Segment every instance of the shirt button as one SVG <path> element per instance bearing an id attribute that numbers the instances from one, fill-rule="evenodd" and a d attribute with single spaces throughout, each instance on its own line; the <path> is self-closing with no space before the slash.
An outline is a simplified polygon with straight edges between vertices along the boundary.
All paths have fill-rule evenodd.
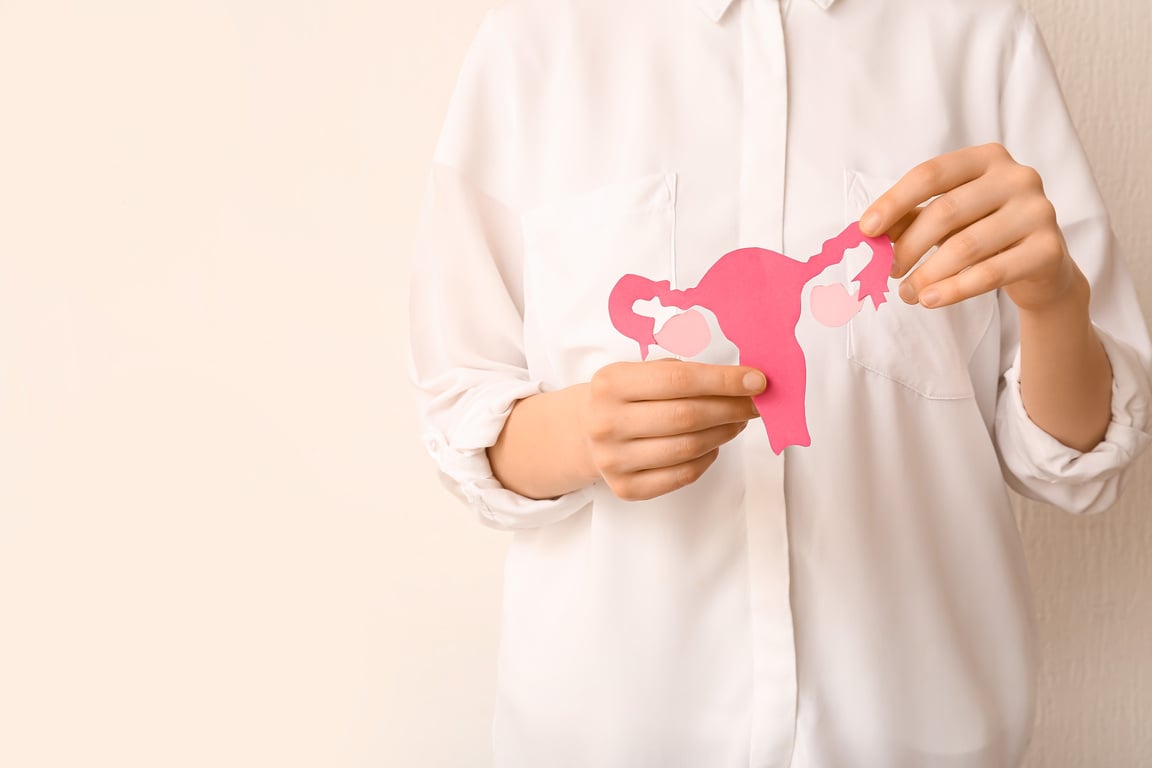
<path id="1" fill-rule="evenodd" d="M 430 434 L 424 436 L 424 445 L 426 450 L 435 458 L 439 459 L 441 451 L 445 445 L 445 442 L 441 436 L 437 434 Z"/>

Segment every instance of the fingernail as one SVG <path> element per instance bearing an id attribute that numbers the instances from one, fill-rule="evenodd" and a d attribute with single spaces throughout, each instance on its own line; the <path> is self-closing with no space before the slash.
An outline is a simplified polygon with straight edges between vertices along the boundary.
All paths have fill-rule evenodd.
<path id="1" fill-rule="evenodd" d="M 926 306 L 934 306 L 940 299 L 939 291 L 930 288 L 927 289 L 920 295 L 920 302 Z"/>
<path id="2" fill-rule="evenodd" d="M 751 392 L 757 392 L 763 389 L 766 383 L 766 380 L 763 374 L 759 372 L 752 371 L 745 374 L 743 381 L 744 387 Z"/>
<path id="3" fill-rule="evenodd" d="M 876 233 L 875 232 L 880 223 L 880 217 L 878 213 L 872 212 L 868 212 L 861 220 L 860 226 L 862 231 L 866 234 Z"/>
<path id="4" fill-rule="evenodd" d="M 917 294 L 914 286 L 910 282 L 906 281 L 900 284 L 899 293 L 902 299 L 909 303 L 915 303 L 917 300 Z"/>

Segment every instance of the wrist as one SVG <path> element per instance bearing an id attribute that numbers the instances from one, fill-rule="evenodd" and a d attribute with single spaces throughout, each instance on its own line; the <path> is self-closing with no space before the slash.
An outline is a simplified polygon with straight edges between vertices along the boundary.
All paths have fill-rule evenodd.
<path id="1" fill-rule="evenodd" d="M 573 435 L 573 449 L 578 477 L 586 484 L 591 484 L 603 479 L 593 459 L 586 426 L 591 398 L 591 383 L 583 383 L 571 386 L 565 390 L 568 418 L 568 434 Z"/>
<path id="2" fill-rule="evenodd" d="M 1081 271 L 1073 265 L 1073 272 L 1066 287 L 1057 296 L 1042 304 L 1016 304 L 1021 323 L 1033 325 L 1058 325 L 1065 328 L 1077 326 L 1089 327 L 1091 323 L 1089 307 L 1091 294 L 1090 284 Z"/>

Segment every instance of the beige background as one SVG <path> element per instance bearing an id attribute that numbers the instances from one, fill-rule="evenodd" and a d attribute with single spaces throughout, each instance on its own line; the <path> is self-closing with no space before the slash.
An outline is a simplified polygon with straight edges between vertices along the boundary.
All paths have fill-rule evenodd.
<path id="1" fill-rule="evenodd" d="M 0 0 L 0 766 L 115 768 L 357 766 L 484 767 L 487 751 L 504 534 L 483 528 L 436 484 L 418 442 L 405 373 L 405 269 L 427 164 L 464 49 L 490 0 L 295 2 L 265 0 L 133 1 Z M 1122 507 L 1090 519 L 1028 505 L 1020 511 L 1042 615 L 1046 657 L 1042 707 L 1030 766 L 1127 766 L 1152 763 L 1152 465 L 1146 457 Z M 1030 0 L 1049 41 L 1147 307 L 1152 307 L 1151 59 L 1152 7 L 1146 0 Z"/>

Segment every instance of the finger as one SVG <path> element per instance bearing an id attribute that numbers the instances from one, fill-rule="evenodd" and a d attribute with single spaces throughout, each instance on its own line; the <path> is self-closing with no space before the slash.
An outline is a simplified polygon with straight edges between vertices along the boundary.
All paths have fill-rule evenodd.
<path id="1" fill-rule="evenodd" d="M 997 144 L 989 144 L 977 147 L 969 147 L 944 154 L 922 163 L 911 169 L 894 185 L 869 206 L 861 218 L 861 231 L 867 236 L 877 236 L 884 233 L 913 209 L 930 198 L 946 192 L 981 176 L 992 163 L 1007 157 L 1006 149 Z"/>
<path id="2" fill-rule="evenodd" d="M 1044 238 L 1027 238 L 1019 244 L 972 266 L 957 274 L 924 287 L 920 294 L 920 303 L 927 307 L 943 307 L 1032 277 L 1050 267 L 1053 250 Z"/>
<path id="3" fill-rule="evenodd" d="M 619 488 L 613 487 L 613 491 L 619 497 L 626 500 L 647 500 L 680 489 L 698 480 L 719 456 L 719 447 L 706 454 L 691 461 L 672 467 L 665 467 L 643 471 L 628 476 Z"/>
<path id="4" fill-rule="evenodd" d="M 704 455 L 738 436 L 747 427 L 747 420 L 734 423 L 724 424 L 698 431 L 679 435 L 636 439 L 628 441 L 619 447 L 617 454 L 607 465 L 601 467 L 602 471 L 619 474 L 628 474 L 665 467 L 672 467 L 691 461 Z"/>
<path id="5" fill-rule="evenodd" d="M 766 385 L 765 375 L 754 367 L 710 364 L 685 361 L 660 360 L 649 363 L 636 363 L 623 366 L 612 373 L 620 375 L 620 380 L 612 382 L 616 392 L 625 400 L 635 401 L 686 398 L 715 395 L 730 396 L 745 396 L 762 392 Z"/>
<path id="6" fill-rule="evenodd" d="M 950 233 L 960 232 L 973 223 L 990 215 L 1009 201 L 1011 192 L 1006 186 L 986 177 L 981 177 L 940 195 L 925 206 L 912 225 L 894 244 L 895 266 L 893 275 L 899 277 L 909 271 L 934 246 L 943 242 L 950 237 Z"/>
<path id="7" fill-rule="evenodd" d="M 929 257 L 902 282 L 899 292 L 902 299 L 908 303 L 916 303 L 922 290 L 929 285 L 943 280 L 963 270 L 1012 247 L 1024 239 L 1036 226 L 1015 206 L 1010 205 L 985 218 L 981 219 L 946 239 L 934 254 Z"/>
<path id="8" fill-rule="evenodd" d="M 695 398 L 682 398 L 666 400 L 649 400 L 630 403 L 621 410 L 616 422 L 615 434 L 619 439 L 626 439 L 679 435 L 726 424 L 743 422 L 760 416 L 749 396 L 706 396 Z"/>
<path id="9" fill-rule="evenodd" d="M 923 211 L 925 207 L 917 207 L 910 211 L 902 218 L 888 229 L 887 234 L 891 240 L 896 241 L 905 233 Z"/>

